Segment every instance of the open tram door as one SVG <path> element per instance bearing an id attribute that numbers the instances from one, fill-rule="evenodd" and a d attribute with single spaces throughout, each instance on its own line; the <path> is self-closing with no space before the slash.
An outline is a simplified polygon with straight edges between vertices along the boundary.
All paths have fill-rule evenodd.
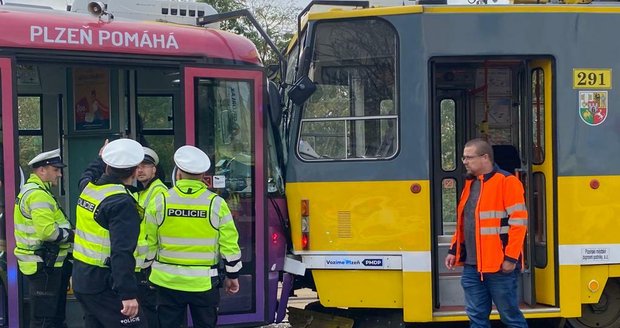
<path id="1" fill-rule="evenodd" d="M 13 220 L 6 220 L 5 213 L 13 213 L 13 206 L 16 192 L 19 188 L 20 176 L 12 173 L 16 171 L 15 140 L 17 135 L 16 122 L 13 115 L 15 105 L 16 93 L 13 65 L 13 58 L 0 57 L 0 110 L 2 122 L 0 145 L 0 171 L 1 184 L 0 189 L 1 204 L 0 213 L 0 263 L 0 326 L 18 327 L 19 323 L 19 307 L 18 296 L 17 262 L 13 252 L 15 245 L 15 240 L 12 233 L 6 233 L 13 230 Z"/>
<path id="2" fill-rule="evenodd" d="M 243 267 L 239 275 L 240 291 L 231 297 L 221 290 L 218 325 L 261 323 L 265 321 L 267 313 L 265 291 L 266 277 L 265 252 L 266 216 L 265 197 L 267 193 L 265 182 L 264 132 L 263 99 L 265 79 L 260 67 L 249 69 L 227 68 L 184 67 L 184 94 L 186 138 L 186 143 L 195 145 L 207 153 L 213 163 L 204 178 L 210 189 L 224 198 L 229 206 L 239 233 L 239 242 Z"/>
<path id="3" fill-rule="evenodd" d="M 467 141 L 474 138 L 484 138 L 490 141 L 495 153 L 495 162 L 502 169 L 518 176 L 524 185 L 526 202 L 529 214 L 528 231 L 523 251 L 524 265 L 519 284 L 519 299 L 524 313 L 544 311 L 548 312 L 550 307 L 557 306 L 556 293 L 553 239 L 553 179 L 551 143 L 551 60 L 535 58 L 486 58 L 436 58 L 431 61 L 431 102 L 432 144 L 431 181 L 433 212 L 433 293 L 436 316 L 453 316 L 464 315 L 464 295 L 460 284 L 461 268 L 449 272 L 443 265 L 456 224 L 456 208 L 464 183 L 464 166 L 461 160 L 462 150 Z"/>

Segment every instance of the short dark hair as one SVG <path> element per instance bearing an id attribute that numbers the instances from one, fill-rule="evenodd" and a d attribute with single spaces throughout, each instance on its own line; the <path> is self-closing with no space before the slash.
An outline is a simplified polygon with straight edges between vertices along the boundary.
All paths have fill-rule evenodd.
<path id="1" fill-rule="evenodd" d="M 117 178 L 121 180 L 131 177 L 135 172 L 137 168 L 137 165 L 136 167 L 126 168 L 116 168 L 109 166 L 107 166 L 106 172 L 110 177 Z"/>
<path id="2" fill-rule="evenodd" d="M 202 180 L 202 179 L 204 175 L 203 173 L 197 174 L 189 173 L 185 171 L 184 171 L 177 167 L 183 178 L 193 180 Z"/>
<path id="3" fill-rule="evenodd" d="M 492 146 L 485 140 L 480 138 L 474 138 L 476 139 L 469 140 L 465 145 L 465 147 L 473 147 L 475 148 L 478 155 L 484 155 L 484 154 L 488 155 L 489 159 L 493 164 L 494 162 L 494 155 Z"/>

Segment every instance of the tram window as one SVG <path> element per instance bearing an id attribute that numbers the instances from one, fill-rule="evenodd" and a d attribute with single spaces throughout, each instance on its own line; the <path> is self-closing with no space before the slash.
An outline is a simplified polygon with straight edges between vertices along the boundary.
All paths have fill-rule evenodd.
<path id="1" fill-rule="evenodd" d="M 318 159 L 322 156 L 329 158 L 345 158 L 347 152 L 346 145 L 347 147 L 346 139 L 347 131 L 345 121 L 332 121 L 330 122 L 313 122 L 303 125 L 300 142 L 298 149 L 303 159 Z"/>
<path id="2" fill-rule="evenodd" d="M 295 68 L 298 63 L 299 48 L 296 44 L 289 53 L 289 56 L 287 60 L 287 64 L 285 81 L 289 87 L 293 85 L 295 81 L 295 75 L 296 71 Z M 285 97 L 288 97 L 288 93 L 285 93 Z"/>
<path id="3" fill-rule="evenodd" d="M 254 154 L 252 150 L 252 137 L 253 133 L 252 116 L 252 90 L 248 82 L 213 80 L 215 79 L 202 79 L 198 85 L 199 98 L 197 120 L 198 146 L 204 144 L 213 164 L 215 175 L 222 176 L 229 196 L 240 195 L 251 197 L 253 180 L 252 170 Z M 208 129 L 201 128 L 209 125 L 213 126 L 214 122 L 216 127 Z"/>
<path id="4" fill-rule="evenodd" d="M 283 195 L 284 191 L 284 181 L 282 171 L 278 163 L 278 155 L 276 149 L 276 142 L 273 129 L 269 128 L 267 132 L 268 132 L 268 151 L 267 155 L 268 165 L 268 193 L 278 193 Z"/>
<path id="5" fill-rule="evenodd" d="M 142 129 L 160 129 L 171 130 L 173 127 L 172 115 L 173 111 L 173 95 L 165 95 L 161 96 L 157 95 L 141 95 L 137 97 L 138 107 L 137 105 L 138 113 L 142 119 Z"/>
<path id="6" fill-rule="evenodd" d="M 173 158 L 175 148 L 174 147 L 174 135 L 152 135 L 142 134 L 144 144 L 156 151 L 158 155 L 160 160 L 159 165 L 161 171 L 160 180 L 169 182 L 170 177 L 169 173 L 174 169 L 174 165 Z"/>
<path id="7" fill-rule="evenodd" d="M 295 69 L 298 64 L 299 51 L 299 47 L 295 45 L 288 54 L 287 65 L 285 80 L 287 88 L 287 92 L 284 92 L 284 103 L 287 104 L 289 103 L 288 92 L 294 84 L 296 77 L 297 70 Z M 290 136 L 288 132 L 291 116 L 289 113 L 285 112 L 282 117 L 279 128 L 282 136 Z M 284 146 L 283 148 L 284 154 L 284 164 L 286 165 L 288 158 L 288 147 Z M 283 140 L 283 144 L 287 144 L 289 140 Z M 302 36 L 302 42 L 305 41 L 305 36 Z"/>
<path id="8" fill-rule="evenodd" d="M 542 68 L 537 68 L 532 71 L 532 115 L 533 123 L 532 121 L 533 135 L 533 160 L 534 164 L 541 164 L 544 162 L 545 120 L 544 121 L 545 113 L 545 85 L 544 72 Z"/>
<path id="9" fill-rule="evenodd" d="M 140 140 L 142 144 L 151 148 L 156 151 L 160 159 L 160 170 L 162 174 L 160 177 L 164 180 L 170 178 L 164 173 L 171 172 L 174 167 L 173 161 L 174 147 L 173 113 L 174 103 L 174 99 L 172 95 L 139 95 L 137 98 L 137 109 L 139 120 L 139 124 L 138 128 Z"/>
<path id="10" fill-rule="evenodd" d="M 441 162 L 442 170 L 447 171 L 454 171 L 457 165 L 456 134 L 455 101 L 451 99 L 444 99 L 440 102 L 441 146 Z"/>
<path id="11" fill-rule="evenodd" d="M 19 163 L 23 170 L 28 171 L 29 169 L 28 162 L 42 151 L 43 137 L 43 132 L 41 126 L 41 113 L 42 107 L 41 100 L 41 96 L 18 96 L 18 133 L 19 155 Z M 29 174 L 29 172 L 24 173 Z"/>
<path id="12" fill-rule="evenodd" d="M 302 160 L 336 160 L 390 158 L 396 154 L 398 146 L 398 125 L 399 111 L 397 106 L 396 61 L 397 38 L 392 26 L 383 20 L 372 18 L 333 23 L 325 22 L 318 25 L 316 31 L 321 42 L 314 45 L 312 59 L 308 75 L 316 84 L 317 90 L 308 100 L 302 112 L 301 126 L 297 151 Z"/>
<path id="13" fill-rule="evenodd" d="M 534 197 L 533 204 L 530 215 L 530 219 L 534 221 L 535 245 L 535 259 L 534 263 L 536 267 L 543 268 L 547 266 L 547 233 L 546 206 L 545 208 L 546 200 L 546 192 L 545 175 L 540 172 L 535 172 L 533 176 L 533 187 Z"/>
<path id="14" fill-rule="evenodd" d="M 456 222 L 457 198 L 457 184 L 456 179 L 451 178 L 447 178 L 442 180 L 442 213 L 443 235 L 450 235 L 455 232 Z"/>
<path id="15" fill-rule="evenodd" d="M 263 256 L 255 251 L 255 228 L 256 216 L 253 205 L 255 201 L 254 173 L 255 157 L 252 141 L 254 123 L 253 119 L 254 97 L 251 83 L 246 81 L 200 78 L 196 84 L 196 145 L 207 152 L 212 162 L 212 169 L 207 173 L 214 175 L 212 189 L 225 199 L 230 209 L 239 233 L 239 241 L 243 266 L 239 277 L 240 283 L 248 287 L 257 281 L 252 274 L 256 269 L 256 256 Z M 223 295 L 221 302 L 222 307 L 231 312 L 251 311 L 257 297 L 252 292 L 239 293 L 232 298 Z"/>

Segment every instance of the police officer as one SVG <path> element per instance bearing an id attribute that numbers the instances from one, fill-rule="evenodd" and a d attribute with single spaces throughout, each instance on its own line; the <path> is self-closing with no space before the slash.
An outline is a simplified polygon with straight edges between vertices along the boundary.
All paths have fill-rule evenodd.
<path id="1" fill-rule="evenodd" d="M 156 310 L 156 293 L 154 287 L 149 284 L 148 277 L 155 250 L 148 252 L 147 236 L 145 230 L 146 219 L 141 221 L 140 232 L 137 248 L 135 253 L 136 263 L 136 277 L 138 281 L 138 299 L 142 310 L 150 328 L 159 328 Z M 159 163 L 159 158 L 155 151 L 147 147 L 143 147 L 145 155 L 142 163 L 138 165 L 136 176 L 141 188 L 137 195 L 139 205 L 145 210 L 149 203 L 154 200 L 156 196 L 165 193 L 168 189 L 166 185 L 157 177 L 157 166 Z"/>
<path id="2" fill-rule="evenodd" d="M 153 240 L 157 249 L 157 255 L 152 265 L 150 281 L 157 286 L 158 298 L 158 318 L 161 327 L 178 327 L 182 324 L 186 308 L 189 304 L 194 327 L 215 327 L 219 302 L 218 275 L 217 267 L 219 257 L 224 260 L 227 276 L 224 284 L 227 293 L 232 294 L 239 292 L 238 273 L 242 266 L 240 249 L 238 245 L 238 233 L 228 206 L 223 199 L 210 191 L 202 181 L 203 174 L 210 168 L 210 160 L 204 152 L 194 146 L 183 146 L 175 152 L 174 159 L 180 178 L 167 194 L 158 197 L 147 209 L 147 234 L 156 236 Z"/>
<path id="3" fill-rule="evenodd" d="M 14 253 L 18 261 L 20 272 L 28 278 L 30 297 L 30 327 L 63 327 L 67 285 L 62 283 L 62 268 L 74 235 L 69 221 L 51 191 L 51 186 L 55 186 L 62 175 L 61 169 L 66 166 L 62 161 L 59 149 L 42 153 L 33 158 L 28 164 L 32 167 L 33 172 L 18 194 L 14 211 L 14 219 L 16 246 Z"/>
<path id="4" fill-rule="evenodd" d="M 156 310 L 156 295 L 154 287 L 149 284 L 148 280 L 148 276 L 150 269 L 150 265 L 154 256 L 154 250 L 148 253 L 147 238 L 145 231 L 145 220 L 143 219 L 140 225 L 140 231 L 134 256 L 136 260 L 136 264 L 135 273 L 138 284 L 138 300 L 144 315 L 142 319 L 147 321 L 149 328 L 159 328 Z M 157 166 L 159 162 L 159 158 L 155 151 L 147 147 L 143 147 L 145 155 L 143 161 L 137 166 L 136 175 L 139 187 L 127 186 L 137 200 L 139 205 L 144 209 L 153 200 L 155 196 L 166 192 L 168 188 L 157 176 Z M 99 152 L 99 156 L 95 161 L 91 162 L 82 175 L 79 182 L 80 190 L 83 190 L 88 183 L 96 181 L 104 174 L 105 164 L 101 158 L 102 153 L 109 141 L 106 139 Z"/>
<path id="5" fill-rule="evenodd" d="M 143 208 L 147 208 L 147 205 L 154 199 L 156 195 L 164 193 L 168 190 L 167 186 L 157 177 L 157 166 L 159 163 L 159 158 L 155 151 L 147 147 L 143 147 L 144 152 L 145 154 L 144 159 L 137 169 L 136 177 L 141 186 L 141 190 L 138 194 L 138 202 Z"/>
<path id="6" fill-rule="evenodd" d="M 106 165 L 105 172 L 97 181 L 87 183 L 79 198 L 76 213 L 77 217 L 74 253 L 73 286 L 75 294 L 85 311 L 85 327 L 145 327 L 144 322 L 141 318 L 137 298 L 137 282 L 134 274 L 135 266 L 134 252 L 136 248 L 142 215 L 136 200 L 127 188 L 135 181 L 135 171 L 144 158 L 144 151 L 138 142 L 128 139 L 119 139 L 109 143 L 103 150 L 101 156 Z"/>

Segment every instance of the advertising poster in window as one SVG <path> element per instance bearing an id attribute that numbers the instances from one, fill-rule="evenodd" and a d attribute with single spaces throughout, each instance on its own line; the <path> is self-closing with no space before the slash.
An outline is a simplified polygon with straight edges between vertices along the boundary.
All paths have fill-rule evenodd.
<path id="1" fill-rule="evenodd" d="M 74 98 L 74 109 L 75 131 L 87 131 L 110 130 L 110 104 L 109 72 L 107 69 L 93 68 L 77 68 L 73 70 Z"/>

